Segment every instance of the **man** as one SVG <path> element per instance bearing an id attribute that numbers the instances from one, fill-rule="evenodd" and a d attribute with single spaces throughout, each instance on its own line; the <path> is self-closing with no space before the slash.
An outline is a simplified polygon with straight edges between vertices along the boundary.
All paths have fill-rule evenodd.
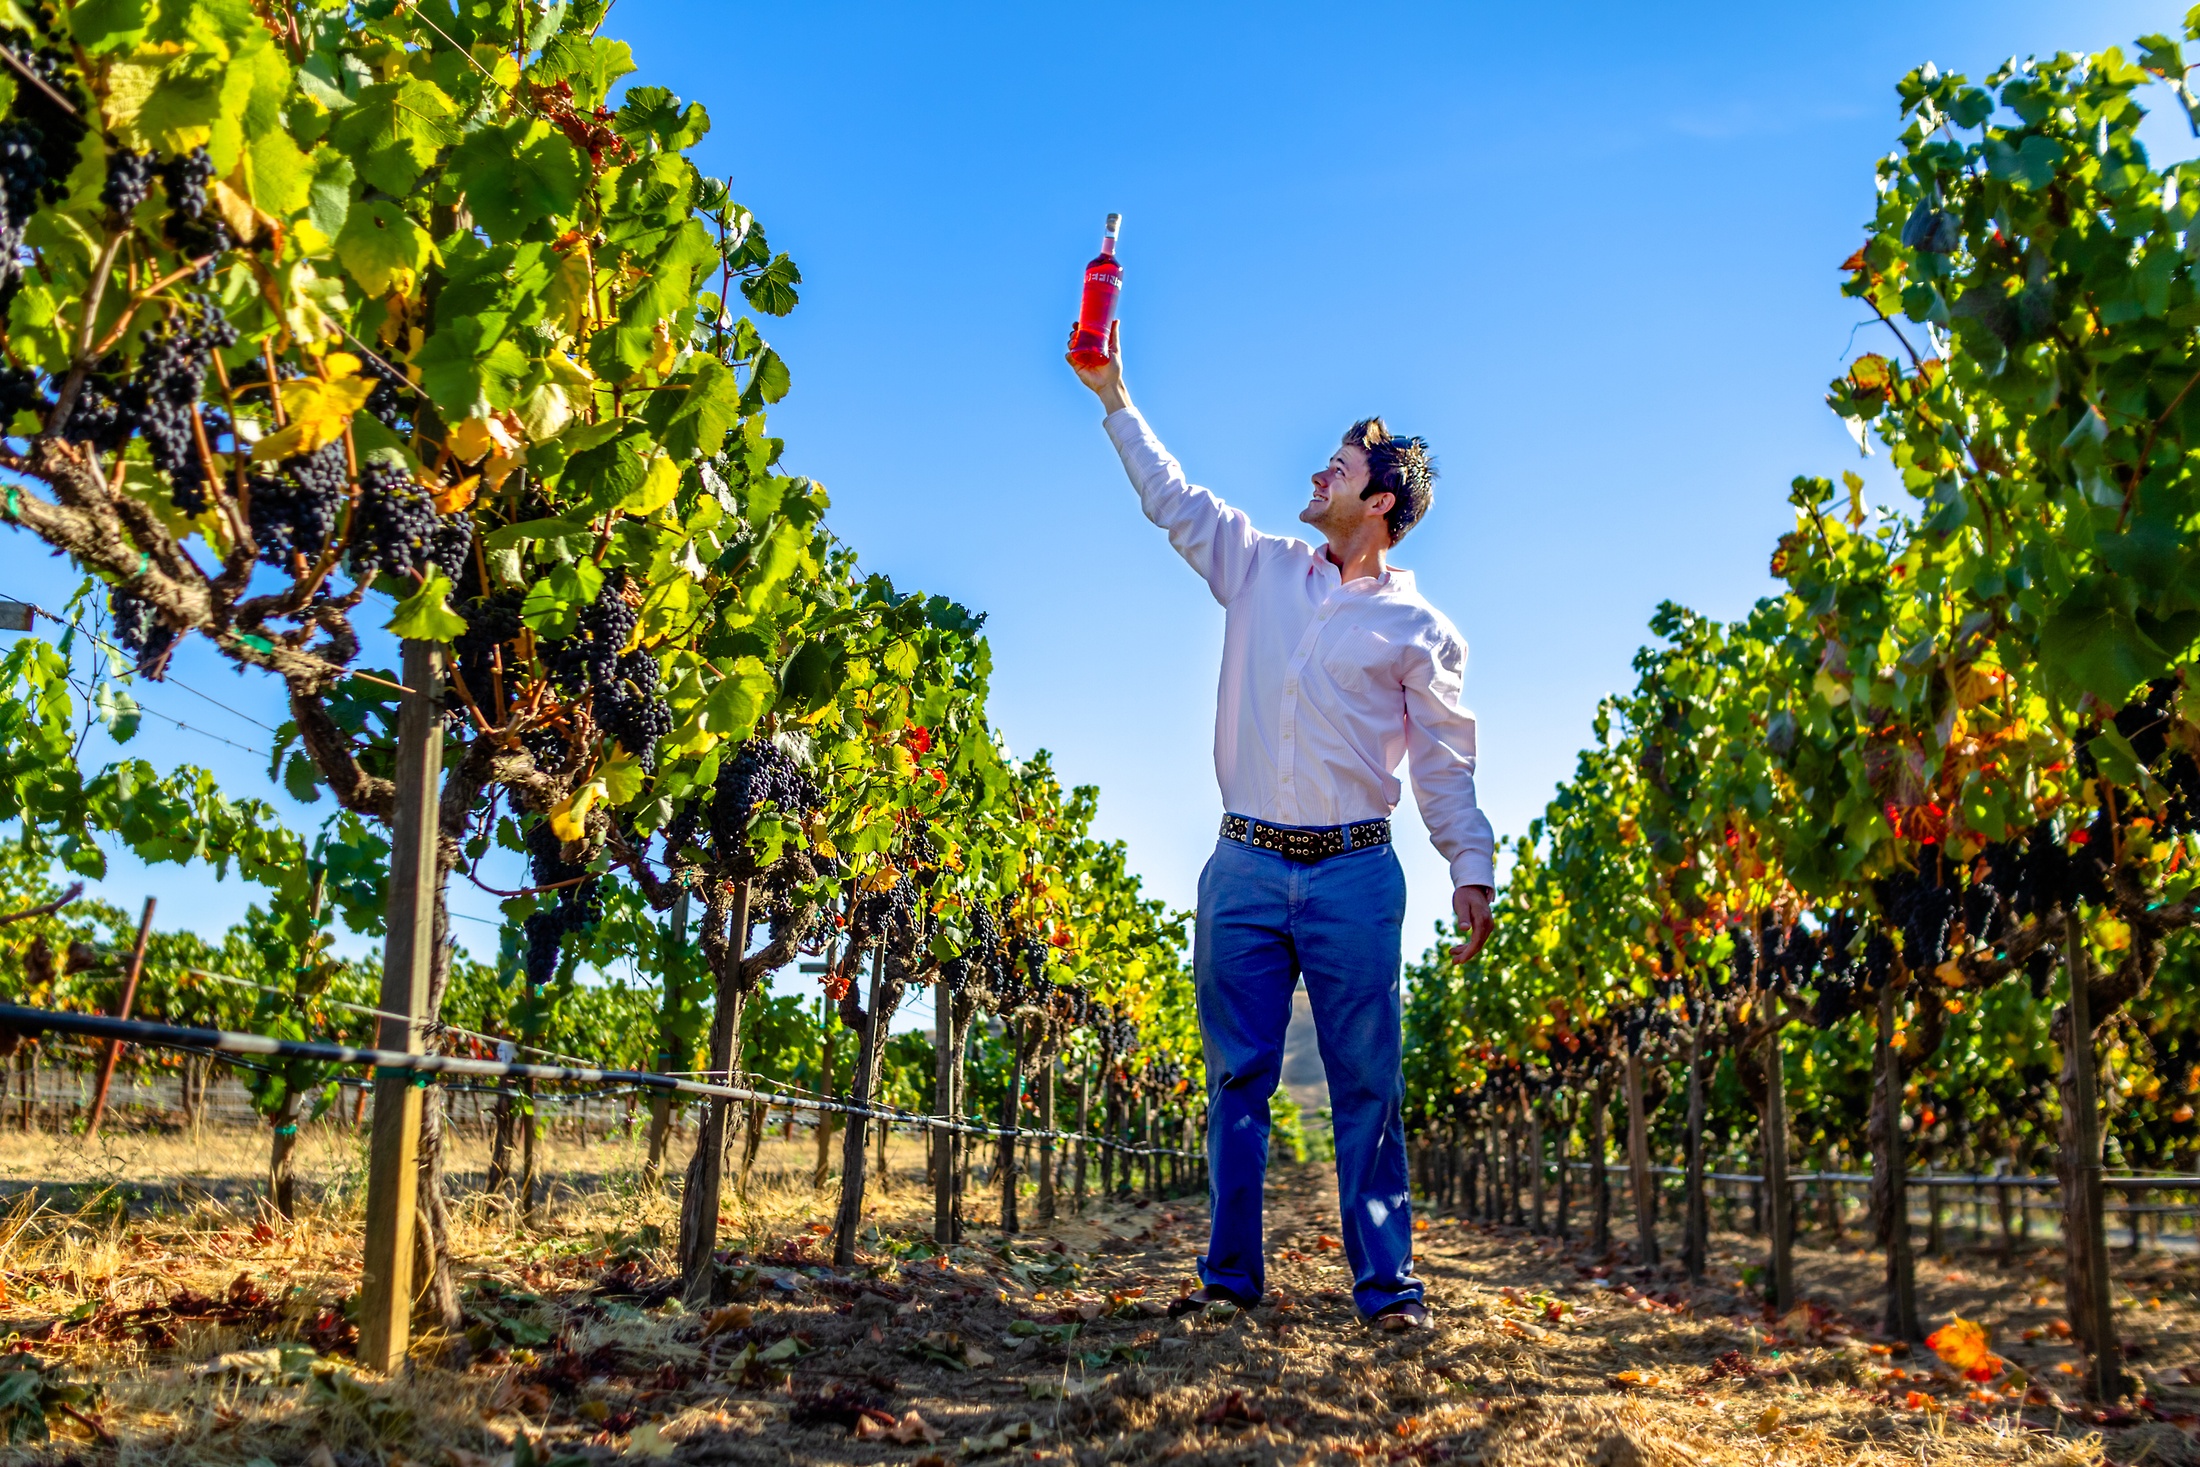
<path id="1" fill-rule="evenodd" d="M 1388 830 L 1405 758 L 1431 839 L 1449 863 L 1463 959 L 1478 951 L 1490 932 L 1494 837 L 1475 797 L 1475 720 L 1460 704 L 1466 644 L 1386 555 L 1429 507 L 1435 470 L 1422 440 L 1392 438 L 1378 418 L 1355 424 L 1321 472 L 1299 520 L 1320 532 L 1321 546 L 1257 532 L 1246 516 L 1188 481 L 1133 405 L 1122 380 L 1119 324 L 1103 366 L 1074 370 L 1107 409 L 1105 425 L 1145 509 L 1227 610 L 1214 755 L 1226 811 L 1221 838 L 1199 881 L 1194 968 L 1208 1080 L 1212 1227 L 1198 1300 L 1256 1305 L 1265 1285 L 1261 1212 L 1272 1094 L 1277 1085 L 1293 990 L 1305 978 L 1330 1087 L 1345 1249 L 1361 1317 L 1386 1334 L 1425 1328 L 1429 1319 L 1412 1266 L 1412 1227 L 1402 1115 L 1400 975 L 1405 886 Z"/>

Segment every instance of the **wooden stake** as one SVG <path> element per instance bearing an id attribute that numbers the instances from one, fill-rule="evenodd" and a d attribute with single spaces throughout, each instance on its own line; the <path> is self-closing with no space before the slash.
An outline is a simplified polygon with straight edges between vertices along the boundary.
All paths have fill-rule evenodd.
<path id="1" fill-rule="evenodd" d="M 1705 1101 L 1702 1072 L 1702 1041 L 1700 1022 L 1690 1027 L 1687 1060 L 1687 1172 L 1684 1204 L 1683 1261 L 1691 1283 L 1700 1283 L 1705 1275 L 1708 1246 L 1708 1214 L 1703 1147 Z"/>
<path id="2" fill-rule="evenodd" d="M 1877 1019 L 1884 1157 L 1886 1172 L 1887 1295 L 1881 1329 L 1892 1338 L 1915 1342 L 1923 1339 L 1916 1303 L 1906 1189 L 1906 1144 L 1900 1126 L 1903 1085 L 1900 1050 L 1894 1043 L 1896 991 L 1891 974 L 1880 986 Z"/>
<path id="3" fill-rule="evenodd" d="M 674 1101 L 671 1092 L 658 1092 L 651 1097 L 647 1156 L 643 1172 L 643 1184 L 652 1190 L 662 1188 L 663 1160 L 670 1132 Z M 670 914 L 668 951 L 672 956 L 667 968 L 684 958 L 687 927 L 690 913 L 690 895 L 684 888 L 676 898 Z M 660 1047 L 659 1067 L 668 1071 L 682 1062 L 684 1058 Z M 679 981 L 679 976 L 669 971 L 664 978 L 668 991 Z"/>
<path id="4" fill-rule="evenodd" d="M 1056 1220 L 1057 1206 L 1055 1170 L 1055 1142 L 1052 1135 L 1056 1125 L 1055 1061 L 1050 1054 L 1039 1078 L 1039 1117 L 1037 1214 L 1040 1224 L 1051 1224 Z"/>
<path id="5" fill-rule="evenodd" d="M 1090 1072 L 1081 1067 L 1077 1084 L 1074 1128 L 1078 1136 L 1073 1145 L 1073 1211 L 1081 1217 L 1086 1207 L 1088 1181 L 1088 1144 L 1085 1137 L 1090 1125 Z"/>
<path id="6" fill-rule="evenodd" d="M 854 1265 L 856 1235 L 860 1226 L 867 1171 L 866 1142 L 867 1117 L 860 1113 L 869 1107 L 880 1057 L 880 1009 L 885 959 L 885 944 L 882 938 L 874 953 L 869 989 L 869 1003 L 861 1030 L 855 1035 L 856 1047 L 850 1075 L 850 1104 L 859 1112 L 846 1117 L 840 1197 L 835 1237 L 835 1266 L 845 1268 Z"/>
<path id="7" fill-rule="evenodd" d="M 683 1304 L 693 1311 L 720 1301 L 715 1249 L 720 1218 L 729 1100 L 713 1096 L 706 1105 L 685 1179 L 682 1201 L 679 1253 Z M 732 891 L 725 969 L 714 985 L 714 1009 L 708 1062 L 713 1072 L 730 1078 L 737 1071 L 742 1013 L 747 995 L 740 975 L 748 937 L 752 895 L 751 884 L 743 881 Z"/>
<path id="8" fill-rule="evenodd" d="M 129 1019 L 146 952 L 155 906 L 155 898 L 147 897 L 116 1018 Z M 86 1131 L 86 1141 L 93 1139 L 99 1130 L 122 1045 L 121 1040 L 110 1040 L 103 1058 Z"/>
<path id="9" fill-rule="evenodd" d="M 935 1113 L 958 1120 L 954 1107 L 953 1016 L 954 998 L 943 980 L 934 986 L 935 1032 Z M 943 1247 L 954 1242 L 954 1165 L 956 1136 L 946 1129 L 931 1131 L 934 1191 L 934 1242 Z"/>
<path id="10" fill-rule="evenodd" d="M 1660 1262 L 1656 1225 L 1656 1199 L 1652 1188 L 1639 1050 L 1630 1048 L 1626 1057 L 1625 1085 L 1629 1124 L 1628 1146 L 1630 1171 L 1639 1240 L 1639 1264 L 1654 1267 Z"/>
<path id="11" fill-rule="evenodd" d="M 1609 1139 L 1608 1134 L 1609 1106 L 1609 1068 L 1599 1073 L 1593 1090 L 1590 1136 L 1592 1218 L 1590 1244 L 1593 1256 L 1602 1259 L 1608 1258 L 1611 1252 L 1610 1219 Z"/>
<path id="12" fill-rule="evenodd" d="M 2086 1352 L 2082 1385 L 2089 1400 L 2111 1402 L 2122 1394 L 2121 1352 L 2115 1329 L 2105 1231 L 2102 1145 L 2090 1002 L 2090 966 L 2082 920 L 2067 912 L 2062 920 L 2069 986 L 2064 1075 L 2068 1148 L 2065 1183 L 2065 1227 L 2071 1324 Z"/>
<path id="13" fill-rule="evenodd" d="M 443 740 L 439 726 L 440 649 L 435 643 L 407 640 L 403 645 L 404 679 L 409 689 L 400 706 L 384 970 L 379 1007 L 392 1016 L 379 1020 L 379 1048 L 420 1053 L 433 954 L 437 849 L 437 816 Z M 359 1315 L 359 1362 L 371 1369 L 391 1374 L 403 1364 L 408 1350 L 413 1292 L 414 1236 L 418 1207 L 418 1151 L 423 1092 L 411 1072 L 383 1071 L 376 1073 L 366 1209 L 366 1229 Z"/>
<path id="14" fill-rule="evenodd" d="M 1765 1190 L 1770 1214 L 1771 1248 L 1770 1265 L 1775 1311 L 1783 1316 L 1794 1307 L 1795 1297 L 1792 1250 L 1793 1230 L 1793 1199 L 1788 1180 L 1788 1130 L 1785 1106 L 1782 1026 L 1775 1023 L 1766 1034 L 1766 1102 L 1761 1126 L 1766 1162 Z"/>

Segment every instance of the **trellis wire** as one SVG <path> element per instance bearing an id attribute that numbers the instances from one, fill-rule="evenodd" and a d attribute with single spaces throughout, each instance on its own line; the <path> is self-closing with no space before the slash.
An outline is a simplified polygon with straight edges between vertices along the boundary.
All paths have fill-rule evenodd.
<path id="1" fill-rule="evenodd" d="M 1019 1127 L 1013 1130 L 942 1117 L 854 1106 L 846 1103 L 712 1084 L 644 1071 L 541 1065 L 411 1053 L 268 1037 L 251 1033 L 191 1028 L 0 1003 L 0 1026 L 30 1034 L 48 1030 L 156 1047 L 281 1057 L 347 1065 L 371 1065 L 380 1071 L 533 1079 L 552 1083 L 622 1086 L 860 1117 L 979 1137 L 1081 1140 L 1130 1155 L 1178 1156 L 1197 1160 L 1201 1153 L 1181 1148 L 1141 1147 L 1090 1134 Z"/>

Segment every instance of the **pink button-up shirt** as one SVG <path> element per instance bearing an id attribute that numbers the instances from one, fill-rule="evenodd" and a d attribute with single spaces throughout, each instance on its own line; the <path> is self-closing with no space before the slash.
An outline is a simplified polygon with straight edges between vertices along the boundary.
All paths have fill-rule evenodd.
<path id="1" fill-rule="evenodd" d="M 1395 771 L 1406 760 L 1424 822 L 1456 885 L 1494 885 L 1492 827 L 1476 802 L 1476 719 L 1461 703 L 1467 647 L 1455 627 L 1417 592 L 1409 570 L 1346 582 L 1325 548 L 1256 531 L 1245 514 L 1191 483 L 1134 407 L 1109 414 L 1104 423 L 1148 516 L 1203 579 L 1227 613 L 1215 736 L 1216 771 L 1226 810 L 1280 824 L 1326 826 L 1388 816 L 1403 792 Z"/>

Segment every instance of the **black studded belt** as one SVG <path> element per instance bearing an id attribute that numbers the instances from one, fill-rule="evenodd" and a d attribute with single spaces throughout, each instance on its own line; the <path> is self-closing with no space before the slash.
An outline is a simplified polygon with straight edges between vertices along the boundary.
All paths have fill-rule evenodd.
<path id="1" fill-rule="evenodd" d="M 1278 825 L 1235 814 L 1225 814 L 1220 831 L 1222 838 L 1255 848 L 1276 852 L 1295 862 L 1310 863 L 1355 850 L 1390 844 L 1393 836 L 1387 817 L 1342 825 L 1313 827 Z"/>

